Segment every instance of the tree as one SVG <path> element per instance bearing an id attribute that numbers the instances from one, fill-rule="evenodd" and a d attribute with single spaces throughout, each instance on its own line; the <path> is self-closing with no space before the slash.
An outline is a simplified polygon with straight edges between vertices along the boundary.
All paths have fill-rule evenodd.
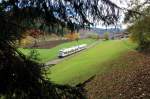
<path id="1" fill-rule="evenodd" d="M 148 17 L 144 17 L 144 18 L 140 20 L 135 23 L 134 22 L 134 26 L 133 24 L 132 26 L 128 28 L 128 30 L 131 34 L 131 39 L 139 44 L 139 49 L 142 50 L 150 50 L 150 26 L 149 28 L 150 24 L 150 16 L 146 16 Z"/>
<path id="2" fill-rule="evenodd" d="M 139 12 L 139 14 L 135 13 L 131 15 L 130 15 L 129 11 L 127 14 L 126 12 L 125 22 L 132 24 L 127 30 L 128 31 L 131 33 L 131 39 L 139 44 L 139 49 L 142 50 L 150 50 L 150 29 L 149 27 L 150 23 L 149 19 L 150 21 L 150 5 L 146 3 L 149 1 L 145 1 L 143 4 L 143 6 L 140 5 L 139 2 L 136 1 L 136 3 L 133 2 L 134 5 L 132 9 L 137 12 Z"/>
<path id="3" fill-rule="evenodd" d="M 68 33 L 64 36 L 68 39 L 71 40 L 75 40 L 79 39 L 79 34 L 74 32 L 70 33 Z"/>
<path id="4" fill-rule="evenodd" d="M 140 0 L 131 0 L 129 6 L 130 10 L 129 8 L 125 14 L 124 22 L 127 23 L 132 23 L 136 22 L 136 21 L 141 19 L 143 17 L 149 15 L 149 8 L 150 4 L 149 0 L 142 0 L 144 2 L 142 3 L 141 4 Z"/>
<path id="5" fill-rule="evenodd" d="M 109 32 L 105 32 L 104 35 L 104 40 L 109 40 Z"/>
<path id="6" fill-rule="evenodd" d="M 43 25 L 49 26 L 49 30 L 58 30 L 62 29 L 66 27 L 73 31 L 76 29 L 89 27 L 94 22 L 102 21 L 106 25 L 113 24 L 118 20 L 119 7 L 109 0 L 93 0 L 95 1 L 87 0 L 1 0 L 0 3 L 0 61 L 0 95 L 7 99 L 67 99 L 65 98 L 72 99 L 84 99 L 84 97 L 81 93 L 81 89 L 77 87 L 64 86 L 51 83 L 44 75 L 46 75 L 44 72 L 43 65 L 35 62 L 31 60 L 17 50 L 14 42 L 22 37 L 23 31 L 34 28 L 38 28 L 42 29 Z M 40 23 L 39 26 L 34 24 L 38 23 L 36 22 Z M 91 18 L 90 21 L 87 19 Z"/>

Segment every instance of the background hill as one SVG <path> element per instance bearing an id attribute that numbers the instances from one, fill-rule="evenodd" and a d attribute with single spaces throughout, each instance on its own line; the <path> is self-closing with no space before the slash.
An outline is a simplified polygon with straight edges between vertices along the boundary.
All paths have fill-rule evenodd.
<path id="1" fill-rule="evenodd" d="M 90 35 L 95 35 L 104 36 L 102 35 L 106 32 L 108 32 L 111 39 L 113 37 L 113 35 L 118 34 L 120 34 L 124 32 L 124 30 L 120 28 L 111 28 L 107 29 L 99 28 L 92 28 L 89 30 L 90 29 L 85 30 L 81 30 L 79 31 L 80 35 L 81 38 L 85 38 L 89 36 Z"/>
<path id="2" fill-rule="evenodd" d="M 119 28 L 111 28 L 107 29 L 99 28 L 92 28 L 91 30 L 99 34 L 99 35 L 103 35 L 105 32 L 109 32 L 110 34 L 115 33 L 120 33 L 124 31 L 123 29 Z"/>

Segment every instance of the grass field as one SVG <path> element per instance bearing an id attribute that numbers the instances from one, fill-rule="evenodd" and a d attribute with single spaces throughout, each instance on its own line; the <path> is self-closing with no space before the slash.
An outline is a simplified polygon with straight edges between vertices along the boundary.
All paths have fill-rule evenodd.
<path id="1" fill-rule="evenodd" d="M 58 53 L 61 48 L 65 48 L 77 45 L 78 44 L 82 44 L 85 43 L 89 45 L 94 42 L 96 41 L 93 39 L 82 39 L 84 40 L 79 40 L 77 44 L 77 42 L 77 41 L 68 42 L 68 43 L 61 44 L 51 49 L 36 49 L 39 55 L 38 56 L 39 60 L 40 58 L 40 62 L 44 62 L 43 63 L 54 59 L 57 58 Z M 25 54 L 25 55 L 29 55 L 29 54 L 32 49 L 26 49 L 20 48 L 19 50 Z"/>
<path id="2" fill-rule="evenodd" d="M 111 61 L 114 59 L 118 58 L 120 55 L 124 53 L 134 49 L 137 46 L 126 40 L 116 40 L 114 41 L 109 41 L 101 42 L 94 47 L 87 50 L 76 55 L 75 56 L 65 60 L 53 67 L 48 70 L 49 73 L 51 73 L 47 76 L 54 82 L 60 84 L 67 84 L 72 85 L 72 86 L 83 82 L 92 76 L 98 73 L 100 73 L 107 72 L 109 68 L 105 67 L 103 64 L 103 63 Z"/>

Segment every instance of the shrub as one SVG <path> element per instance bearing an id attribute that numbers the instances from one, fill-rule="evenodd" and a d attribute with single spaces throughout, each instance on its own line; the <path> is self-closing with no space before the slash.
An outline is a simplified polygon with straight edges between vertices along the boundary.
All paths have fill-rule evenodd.
<path id="1" fill-rule="evenodd" d="M 143 19 L 136 22 L 135 24 L 128 28 L 128 31 L 131 33 L 131 37 L 132 41 L 137 42 L 139 46 L 140 51 L 141 50 L 145 50 L 150 49 L 150 26 L 149 28 L 150 24 L 150 17 L 147 17 L 143 18 Z"/>
<path id="2" fill-rule="evenodd" d="M 109 34 L 110 33 L 106 32 L 104 34 L 104 40 L 109 40 Z"/>
<path id="3" fill-rule="evenodd" d="M 100 39 L 99 35 L 97 34 L 89 34 L 88 38 L 95 39 Z"/>

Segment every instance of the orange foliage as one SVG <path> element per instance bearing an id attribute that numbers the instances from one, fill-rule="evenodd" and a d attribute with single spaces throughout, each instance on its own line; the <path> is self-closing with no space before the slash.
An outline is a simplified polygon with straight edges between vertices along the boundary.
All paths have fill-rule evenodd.
<path id="1" fill-rule="evenodd" d="M 23 33 L 21 34 L 23 34 L 22 37 L 23 39 L 27 37 L 28 36 L 30 36 L 34 38 L 38 38 L 39 36 L 44 35 L 44 32 L 38 29 L 32 29 L 28 30 Z"/>
<path id="2" fill-rule="evenodd" d="M 69 33 L 65 35 L 66 38 L 70 40 L 74 40 L 79 39 L 79 34 L 78 33 L 72 32 L 73 33 Z"/>
<path id="3" fill-rule="evenodd" d="M 27 31 L 31 37 L 32 36 L 34 38 L 38 38 L 39 36 L 44 34 L 44 32 L 40 30 L 36 29 L 32 29 Z"/>
<path id="4" fill-rule="evenodd" d="M 18 41 L 20 42 L 19 45 L 24 46 L 25 46 L 32 43 L 34 40 L 38 38 L 42 35 L 44 35 L 44 32 L 38 29 L 28 29 L 30 30 L 26 30 L 23 34 L 22 32 L 22 38 Z"/>

